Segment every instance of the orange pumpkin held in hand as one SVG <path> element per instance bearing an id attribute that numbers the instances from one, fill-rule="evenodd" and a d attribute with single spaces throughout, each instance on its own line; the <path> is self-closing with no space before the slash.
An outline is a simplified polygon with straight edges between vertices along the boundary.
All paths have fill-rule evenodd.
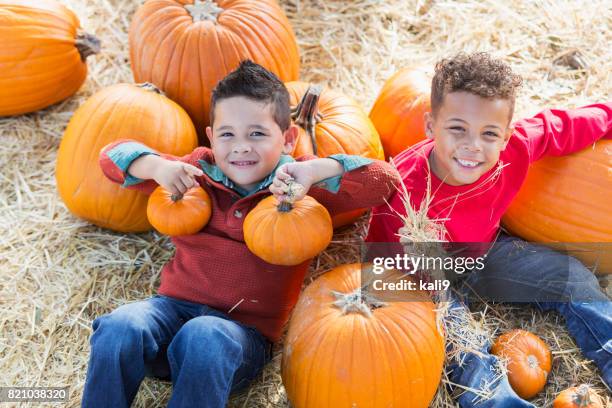
<path id="1" fill-rule="evenodd" d="M 283 81 L 296 80 L 299 76 L 299 51 L 292 27 L 276 0 L 148 0 L 136 11 L 129 30 L 129 42 L 131 66 L 136 82 L 151 82 L 160 88 L 172 99 L 180 104 L 189 114 L 200 132 L 209 124 L 210 103 L 212 90 L 220 80 L 236 68 L 242 60 L 249 59 L 272 71 Z"/>
<path id="2" fill-rule="evenodd" d="M 330 242 L 333 234 L 332 221 L 327 209 L 310 196 L 306 196 L 302 199 L 293 203 L 286 201 L 279 203 L 275 196 L 269 196 L 260 201 L 247 215 L 243 224 L 244 238 L 248 248 L 256 255 L 272 265 L 298 265 L 315 256 L 325 249 Z M 302 186 L 293 182 L 294 186 Z"/>
<path id="3" fill-rule="evenodd" d="M 553 402 L 553 408 L 604 408 L 602 398 L 589 387 L 585 383 L 577 387 L 572 387 L 564 390 L 557 396 Z"/>
<path id="4" fill-rule="evenodd" d="M 524 330 L 516 329 L 501 335 L 493 345 L 491 349 L 491 353 L 500 357 L 508 360 L 508 376 L 509 382 L 513 389 L 521 398 L 528 399 L 533 397 L 544 388 L 546 383 L 548 374 L 551 370 L 552 366 L 552 358 L 550 350 L 546 344 L 537 336 Z"/>
<path id="5" fill-rule="evenodd" d="M 174 195 L 160 185 L 154 191 L 149 198 L 147 206 L 147 216 L 149 221 L 154 228 L 161 233 L 171 236 L 186 235 L 194 234 L 201 230 L 208 222 L 211 216 L 211 200 L 209 196 L 203 188 L 199 186 L 191 188 L 182 195 Z"/>
<path id="6" fill-rule="evenodd" d="M 41 109 L 65 99 L 75 93 L 85 80 L 87 73 L 86 57 L 100 51 L 100 43 L 97 38 L 80 30 L 79 20 L 73 12 L 55 0 L 0 0 L 0 116 L 17 115 Z"/>
<path id="7" fill-rule="evenodd" d="M 386 81 L 370 112 L 369 116 L 377 130 L 380 136 L 386 157 L 393 157 L 409 147 L 425 139 L 424 113 L 430 111 L 430 92 L 432 75 L 424 68 L 406 68 L 399 71 Z"/>

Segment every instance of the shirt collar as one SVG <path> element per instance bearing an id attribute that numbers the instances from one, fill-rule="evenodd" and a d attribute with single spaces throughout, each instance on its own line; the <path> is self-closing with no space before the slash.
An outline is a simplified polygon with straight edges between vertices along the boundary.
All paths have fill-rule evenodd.
<path id="1" fill-rule="evenodd" d="M 219 167 L 214 164 L 209 163 L 203 160 L 198 160 L 198 162 L 205 173 L 213 180 L 220 183 L 236 192 L 242 197 L 246 197 L 269 187 L 273 181 L 276 170 L 283 164 L 296 161 L 291 155 L 281 155 L 278 163 L 269 175 L 250 191 L 243 188 L 237 185 L 228 177 L 223 173 Z"/>

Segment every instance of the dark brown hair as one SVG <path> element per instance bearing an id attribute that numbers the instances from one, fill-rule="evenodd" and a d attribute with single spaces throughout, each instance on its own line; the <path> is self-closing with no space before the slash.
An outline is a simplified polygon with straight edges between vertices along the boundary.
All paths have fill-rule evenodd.
<path id="1" fill-rule="evenodd" d="M 510 120 L 513 113 L 516 94 L 522 83 L 520 75 L 513 73 L 509 65 L 501 60 L 493 58 L 487 53 L 479 52 L 470 54 L 460 53 L 448 59 L 443 59 L 436 64 L 431 91 L 431 108 L 434 116 L 438 111 L 446 94 L 459 91 L 465 91 L 486 98 L 504 99 L 510 101 Z"/>
<path id="2" fill-rule="evenodd" d="M 280 79 L 273 73 L 269 71 L 262 66 L 249 60 L 245 60 L 240 63 L 238 68 L 230 73 L 218 83 L 212 93 L 210 113 L 209 111 L 211 126 L 214 121 L 214 110 L 216 105 L 220 100 L 237 96 L 242 96 L 253 100 L 272 104 L 272 112 L 275 121 L 283 132 L 289 128 L 291 122 L 289 100 L 289 94 L 286 88 Z"/>

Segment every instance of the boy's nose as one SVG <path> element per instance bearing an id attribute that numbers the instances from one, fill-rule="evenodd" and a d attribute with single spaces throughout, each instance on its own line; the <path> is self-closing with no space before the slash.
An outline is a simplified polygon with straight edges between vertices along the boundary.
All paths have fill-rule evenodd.
<path id="1" fill-rule="evenodd" d="M 251 147 L 247 144 L 238 144 L 234 146 L 232 150 L 235 153 L 247 153 L 251 151 Z"/>

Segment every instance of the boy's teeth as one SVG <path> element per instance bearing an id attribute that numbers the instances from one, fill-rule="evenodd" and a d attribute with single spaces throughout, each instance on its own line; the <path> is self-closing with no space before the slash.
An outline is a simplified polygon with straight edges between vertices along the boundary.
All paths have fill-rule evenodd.
<path id="1" fill-rule="evenodd" d="M 460 164 L 467 167 L 474 167 L 478 165 L 479 163 L 476 161 L 471 161 L 467 160 L 457 159 Z"/>

